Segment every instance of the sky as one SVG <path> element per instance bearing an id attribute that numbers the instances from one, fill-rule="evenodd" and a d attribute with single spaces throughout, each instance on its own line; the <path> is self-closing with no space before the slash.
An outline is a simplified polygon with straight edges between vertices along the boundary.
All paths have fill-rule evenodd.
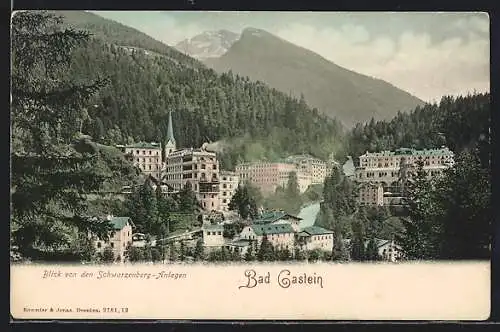
<path id="1" fill-rule="evenodd" d="M 265 30 L 299 46 L 306 48 L 343 67 L 363 74 L 382 79 L 428 102 L 439 101 L 443 95 L 455 95 L 489 91 L 489 65 L 490 61 L 489 16 L 485 13 L 447 13 L 361 12 L 222 12 L 170 11 L 142 12 L 92 11 L 97 14 L 135 28 L 168 45 L 172 45 L 203 32 L 225 29 L 239 34 L 246 26 Z"/>

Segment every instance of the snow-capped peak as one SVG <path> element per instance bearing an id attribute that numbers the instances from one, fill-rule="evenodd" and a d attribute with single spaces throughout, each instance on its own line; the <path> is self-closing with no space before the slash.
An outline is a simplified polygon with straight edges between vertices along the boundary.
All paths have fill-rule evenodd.
<path id="1" fill-rule="evenodd" d="M 188 39 L 183 40 L 176 45 L 175 48 L 182 52 L 198 59 L 219 57 L 226 53 L 231 46 L 240 38 L 240 34 L 225 30 L 220 30 L 216 31 L 207 31 Z"/>

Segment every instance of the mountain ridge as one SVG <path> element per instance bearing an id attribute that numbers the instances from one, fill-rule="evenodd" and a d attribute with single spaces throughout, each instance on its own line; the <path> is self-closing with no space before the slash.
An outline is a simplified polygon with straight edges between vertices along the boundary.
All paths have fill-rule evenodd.
<path id="1" fill-rule="evenodd" d="M 230 70 L 240 75 L 247 76 L 256 81 L 261 81 L 283 92 L 293 94 L 297 97 L 303 94 L 307 103 L 326 115 L 338 117 L 348 128 L 358 122 L 368 122 L 372 117 L 378 120 L 389 119 L 396 115 L 398 111 L 406 112 L 412 110 L 417 106 L 423 106 L 425 102 L 405 91 L 384 80 L 359 73 L 335 64 L 324 57 L 308 49 L 289 42 L 264 30 L 250 27 L 243 30 L 240 38 L 233 43 L 226 53 L 217 58 L 210 58 L 203 61 L 207 66 L 219 72 L 226 72 Z"/>

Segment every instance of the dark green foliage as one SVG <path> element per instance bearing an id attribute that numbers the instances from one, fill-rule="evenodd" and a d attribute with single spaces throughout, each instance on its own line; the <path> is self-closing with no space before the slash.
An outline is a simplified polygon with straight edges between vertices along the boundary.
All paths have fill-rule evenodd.
<path id="1" fill-rule="evenodd" d="M 180 212 L 187 213 L 193 213 L 196 209 L 198 206 L 198 202 L 196 196 L 196 195 L 192 189 L 191 185 L 188 181 L 185 186 L 183 188 L 179 193 L 179 208 Z"/>
<path id="2" fill-rule="evenodd" d="M 126 203 L 129 217 L 133 220 L 138 232 L 150 234 L 155 234 L 159 233 L 158 216 L 158 209 L 156 197 L 156 194 L 149 179 L 145 179 L 147 180 L 130 195 Z"/>
<path id="3" fill-rule="evenodd" d="M 108 236 L 111 226 L 104 220 L 88 218 L 85 193 L 101 190 L 102 184 L 112 176 L 97 166 L 100 158 L 98 149 L 89 138 L 79 133 L 79 120 L 90 99 L 106 82 L 93 76 L 83 80 L 80 75 L 62 78 L 68 70 L 74 49 L 87 43 L 88 33 L 61 29 L 58 18 L 44 12 L 21 11 L 12 16 L 12 84 L 11 123 L 12 127 L 11 178 L 12 211 L 11 218 L 11 236 L 24 257 L 30 258 L 40 251 L 46 251 L 54 254 L 58 251 L 67 251 L 78 237 L 90 232 L 103 239 Z"/>
<path id="4" fill-rule="evenodd" d="M 195 261 L 199 261 L 204 259 L 204 252 L 203 239 L 200 238 L 196 243 L 196 246 L 194 252 L 194 257 Z"/>
<path id="5" fill-rule="evenodd" d="M 98 140 L 104 132 L 103 143 L 117 144 L 134 140 L 165 141 L 168 115 L 168 110 L 173 110 L 174 132 L 178 147 L 198 147 L 206 140 L 226 142 L 221 158 L 222 167 L 232 169 L 239 159 L 250 160 L 263 158 L 274 159 L 291 154 L 307 152 L 324 159 L 332 152 L 341 152 L 343 132 L 339 122 L 328 118 L 309 108 L 303 101 L 273 89 L 259 82 L 252 82 L 247 78 L 230 73 L 218 74 L 197 61 L 187 57 L 137 31 L 95 16 L 75 13 L 67 16 L 67 23 L 88 29 L 95 37 L 89 45 L 80 49 L 73 59 L 72 66 L 67 75 L 81 74 L 85 77 L 101 73 L 110 79 L 109 87 L 101 91 L 92 103 L 98 106 L 88 109 L 89 120 L 82 126 Z M 134 52 L 122 46 L 138 47 Z M 143 49 L 154 51 L 145 55 Z"/>
<path id="6" fill-rule="evenodd" d="M 257 253 L 257 257 L 258 261 L 274 261 L 276 257 L 275 256 L 275 251 L 273 246 L 269 241 L 267 237 L 268 236 L 264 234 L 263 238 L 260 245 L 259 249 Z"/>
<path id="7" fill-rule="evenodd" d="M 366 260 L 371 261 L 377 261 L 381 260 L 381 258 L 379 254 L 376 240 L 373 237 L 368 243 L 366 249 Z"/>
<path id="8" fill-rule="evenodd" d="M 441 247 L 440 256 L 444 259 L 491 259 L 491 226 L 493 222 L 493 211 L 491 191 L 491 169 L 485 168 L 481 161 L 480 151 L 466 151 L 457 156 L 455 167 L 447 171 L 445 176 L 441 182 L 437 184 L 437 195 L 442 209 L 439 217 L 442 221 L 441 230 Z"/>
<path id="9" fill-rule="evenodd" d="M 399 113 L 391 121 L 376 121 L 372 120 L 364 124 L 358 123 L 349 134 L 347 150 L 355 162 L 359 162 L 358 157 L 368 151 L 372 152 L 386 150 L 392 150 L 403 147 L 422 149 L 438 148 L 445 145 L 457 154 L 464 149 L 474 147 L 477 142 L 481 142 L 480 147 L 481 164 L 485 167 L 489 162 L 490 142 L 489 138 L 490 118 L 490 93 L 455 97 L 446 96 L 442 98 L 439 104 L 427 104 L 414 110 L 410 113 Z"/>
<path id="10" fill-rule="evenodd" d="M 126 258 L 131 262 L 137 262 L 144 261 L 144 253 L 142 249 L 141 248 L 129 246 L 127 249 L 126 254 Z"/>
<path id="11" fill-rule="evenodd" d="M 112 249 L 110 248 L 112 247 L 106 247 L 102 253 L 101 258 L 102 262 L 108 263 L 113 262 L 114 262 L 114 254 Z"/>
<path id="12" fill-rule="evenodd" d="M 244 256 L 244 260 L 248 262 L 250 261 L 254 261 L 256 258 L 256 242 L 252 242 L 252 243 L 247 250 Z"/>
<path id="13" fill-rule="evenodd" d="M 229 204 L 229 209 L 233 211 L 237 211 L 241 218 L 245 219 L 249 218 L 253 218 L 257 217 L 257 205 L 255 197 L 251 195 L 250 190 L 250 186 L 247 182 L 247 184 L 239 185 Z"/>
<path id="14" fill-rule="evenodd" d="M 151 254 L 151 258 L 152 262 L 158 262 L 162 260 L 162 254 L 160 250 L 158 248 L 154 247 L 150 249 Z"/>

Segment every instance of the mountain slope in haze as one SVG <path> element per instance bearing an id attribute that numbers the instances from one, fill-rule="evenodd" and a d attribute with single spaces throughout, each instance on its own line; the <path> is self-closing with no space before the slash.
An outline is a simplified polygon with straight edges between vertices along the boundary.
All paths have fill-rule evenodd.
<path id="1" fill-rule="evenodd" d="M 313 52 L 288 42 L 262 30 L 252 28 L 248 28 L 243 31 L 241 38 L 233 44 L 229 50 L 219 58 L 205 60 L 206 64 L 219 72 L 225 72 L 230 70 L 241 75 L 248 76 L 254 80 L 258 80 L 286 93 L 291 93 L 298 97 L 302 92 L 308 104 L 319 109 L 322 113 L 336 117 L 349 127 L 358 122 L 366 122 L 372 118 L 379 119 L 389 119 L 396 115 L 398 111 L 410 111 L 424 102 L 384 81 L 359 74 L 341 67 L 327 60 Z"/>
<path id="2" fill-rule="evenodd" d="M 180 51 L 202 61 L 206 59 L 222 56 L 239 38 L 241 35 L 227 30 L 220 30 L 218 31 L 207 31 L 192 38 L 183 40 L 175 45 L 175 48 Z"/>
<path id="3" fill-rule="evenodd" d="M 140 39 L 141 32 L 104 19 L 99 25 L 78 21 L 74 25 L 70 18 L 66 16 L 66 24 L 73 27 L 88 26 L 87 30 L 94 35 L 88 45 L 75 50 L 71 67 L 63 74 L 73 80 L 92 79 L 96 77 L 107 77 L 110 83 L 88 104 L 96 107 L 88 107 L 89 120 L 85 120 L 82 131 L 101 143 L 108 145 L 122 144 L 134 141 L 166 141 L 168 111 L 173 111 L 173 129 L 178 147 L 196 147 L 207 141 L 216 142 L 218 152 L 222 153 L 221 162 L 224 168 L 231 169 L 238 160 L 276 160 L 290 154 L 308 153 L 325 159 L 332 153 L 343 154 L 344 133 L 339 121 L 327 117 L 313 110 L 304 102 L 290 97 L 286 94 L 259 82 L 252 82 L 248 78 L 230 74 L 218 74 L 197 60 L 185 56 L 173 58 L 178 52 L 165 45 L 155 51 L 130 51 L 130 48 L 150 50 L 151 38 Z M 105 33 L 108 29 L 113 29 L 113 35 Z M 93 20 L 94 16 L 80 15 L 89 18 Z M 198 63 L 199 67 L 195 68 L 192 63 Z"/>
<path id="4" fill-rule="evenodd" d="M 89 31 L 93 37 L 118 46 L 129 48 L 133 48 L 147 50 L 168 57 L 174 61 L 195 67 L 205 67 L 202 63 L 153 38 L 148 35 L 133 28 L 112 20 L 104 18 L 96 14 L 84 11 L 48 11 L 63 18 L 63 24 L 70 25 L 76 29 Z"/>

